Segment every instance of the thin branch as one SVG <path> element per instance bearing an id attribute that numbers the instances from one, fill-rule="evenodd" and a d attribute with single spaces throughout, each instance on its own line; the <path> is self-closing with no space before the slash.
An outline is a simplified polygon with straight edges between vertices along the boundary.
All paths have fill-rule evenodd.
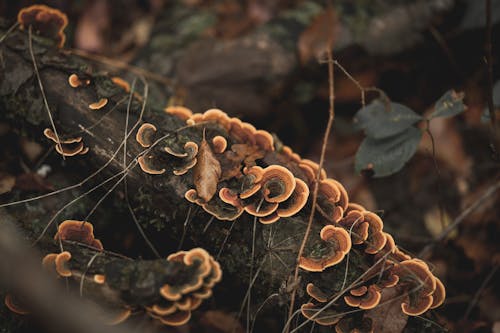
<path id="1" fill-rule="evenodd" d="M 492 22 L 491 13 L 492 9 L 491 0 L 486 0 L 486 13 L 485 11 L 486 19 L 485 58 L 486 69 L 488 86 L 487 89 L 487 100 L 490 119 L 491 131 L 492 140 L 491 138 L 490 148 L 493 150 L 493 155 L 496 161 L 499 156 L 498 148 L 496 147 L 498 136 L 496 121 L 496 117 L 494 104 L 493 97 L 493 71 L 492 48 Z"/>
<path id="2" fill-rule="evenodd" d="M 33 50 L 32 39 L 32 27 L 30 24 L 28 31 L 29 47 L 29 51 L 37 80 L 44 104 L 46 110 L 48 114 L 49 120 L 57 140 L 57 145 L 62 153 L 63 150 L 58 133 L 56 128 L 48 102 L 45 93 L 43 85 L 41 80 Z M 65 160 L 65 154 L 61 153 L 63 160 Z"/>
<path id="3" fill-rule="evenodd" d="M 418 257 L 425 257 L 432 250 L 435 245 L 443 240 L 447 237 L 449 233 L 457 227 L 474 211 L 486 202 L 500 187 L 500 182 L 498 179 L 495 183 L 484 192 L 484 194 L 473 203 L 469 206 L 446 228 L 442 231 L 440 235 L 436 238 L 434 242 L 428 245 L 419 253 Z"/>
<path id="4" fill-rule="evenodd" d="M 334 119 L 335 115 L 334 102 L 334 61 L 332 55 L 331 46 L 327 50 L 328 61 L 329 93 L 329 116 L 324 135 L 319 164 L 319 166 L 314 184 L 312 200 L 312 206 L 308 221 L 307 227 L 297 255 L 297 260 L 294 273 L 294 281 L 298 281 L 299 267 L 298 263 L 303 253 L 312 228 L 312 224 L 316 208 L 318 194 L 319 182 L 324 162 L 328 140 Z M 289 318 L 293 313 L 295 304 L 296 288 L 294 288 L 291 293 L 290 299 Z M 289 332 L 289 327 L 287 327 L 285 332 Z"/>

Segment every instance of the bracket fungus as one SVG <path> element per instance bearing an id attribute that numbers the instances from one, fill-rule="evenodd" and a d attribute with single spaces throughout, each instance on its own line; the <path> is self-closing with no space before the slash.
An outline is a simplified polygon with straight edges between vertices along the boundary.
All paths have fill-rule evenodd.
<path id="1" fill-rule="evenodd" d="M 90 84 L 90 79 L 81 79 L 77 74 L 73 73 L 68 77 L 68 81 L 69 85 L 73 88 L 77 88 L 81 86 L 85 86 Z"/>
<path id="2" fill-rule="evenodd" d="M 94 238 L 93 226 L 90 222 L 73 220 L 66 220 L 59 225 L 58 230 L 54 237 L 55 240 L 69 240 L 85 244 L 90 246 L 98 250 L 103 250 L 103 246 L 100 240 Z"/>
<path id="3" fill-rule="evenodd" d="M 111 80 L 113 83 L 121 88 L 127 93 L 131 92 L 130 91 L 130 86 L 128 82 L 123 79 L 119 77 L 112 77 Z"/>
<path id="4" fill-rule="evenodd" d="M 141 125 L 136 134 L 136 140 L 141 146 L 145 148 L 149 147 L 153 144 L 154 140 L 154 136 L 157 130 L 157 129 L 153 124 L 147 123 L 145 123 Z"/>
<path id="5" fill-rule="evenodd" d="M 169 106 L 164 109 L 165 113 L 175 116 L 185 121 L 189 119 L 193 114 L 191 110 L 185 107 L 181 106 Z"/>
<path id="6" fill-rule="evenodd" d="M 353 244 L 366 244 L 365 252 L 369 254 L 375 254 L 384 248 L 387 241 L 386 234 L 382 231 L 383 227 L 383 223 L 380 217 L 374 213 L 367 211 L 351 210 L 337 223 L 352 231 Z"/>
<path id="7" fill-rule="evenodd" d="M 402 262 L 394 266 L 394 274 L 399 276 L 398 288 L 403 292 L 404 300 L 401 306 L 403 312 L 408 315 L 413 316 L 417 316 L 422 314 L 432 307 L 436 307 L 442 304 L 445 296 L 445 292 L 444 287 L 441 282 L 435 277 L 424 262 L 418 259 L 410 259 Z M 433 301 L 436 296 L 436 302 Z"/>
<path id="8" fill-rule="evenodd" d="M 11 294 L 7 294 L 4 299 L 4 303 L 9 310 L 17 314 L 24 315 L 25 315 L 30 313 L 21 303 L 17 298 Z"/>
<path id="9" fill-rule="evenodd" d="M 320 325 L 325 326 L 331 326 L 337 324 L 343 316 L 343 314 L 334 310 L 332 307 L 321 310 L 318 306 L 313 303 L 306 303 L 302 305 L 300 309 L 303 316 L 311 320 Z"/>
<path id="10" fill-rule="evenodd" d="M 53 130 L 49 128 L 46 128 L 43 133 L 45 137 L 49 139 L 55 143 L 55 149 L 59 154 L 67 157 L 86 154 L 89 150 L 89 148 L 85 147 L 81 137 L 67 138 L 64 139 L 60 138 L 58 139 Z"/>
<path id="11" fill-rule="evenodd" d="M 88 105 L 91 110 L 98 110 L 106 106 L 108 102 L 108 99 L 106 98 L 102 98 L 98 101 L 94 102 Z"/>
<path id="12" fill-rule="evenodd" d="M 371 285 L 367 287 L 363 286 L 350 290 L 350 295 L 344 296 L 344 300 L 346 304 L 352 307 L 358 307 L 364 310 L 371 309 L 377 306 L 381 299 L 381 295 L 380 288 L 376 285 Z"/>
<path id="13" fill-rule="evenodd" d="M 299 261 L 299 267 L 307 271 L 314 272 L 319 272 L 323 271 L 327 268 L 335 265 L 341 262 L 345 256 L 351 249 L 351 239 L 348 233 L 345 229 L 331 225 L 324 226 L 320 232 L 321 242 L 317 242 L 306 252 L 307 254 L 301 257 Z"/>
<path id="14" fill-rule="evenodd" d="M 159 292 L 162 297 L 160 302 L 147 307 L 148 314 L 166 325 L 177 326 L 185 324 L 191 318 L 191 311 L 199 307 L 203 300 L 211 296 L 213 286 L 222 279 L 222 271 L 219 264 L 202 248 L 196 248 L 189 251 L 182 251 L 172 254 L 167 257 L 167 261 L 176 262 L 180 262 L 189 267 L 193 266 L 195 268 L 187 279 L 175 285 L 165 284 L 160 288 Z"/>
<path id="15" fill-rule="evenodd" d="M 67 15 L 57 9 L 49 7 L 45 5 L 31 5 L 33 6 L 26 7 L 20 10 L 17 17 L 17 20 L 20 25 L 21 29 L 28 29 L 30 25 L 34 33 L 35 33 L 41 36 L 55 40 L 58 48 L 63 47 L 66 38 L 64 32 L 64 30 L 68 23 Z"/>

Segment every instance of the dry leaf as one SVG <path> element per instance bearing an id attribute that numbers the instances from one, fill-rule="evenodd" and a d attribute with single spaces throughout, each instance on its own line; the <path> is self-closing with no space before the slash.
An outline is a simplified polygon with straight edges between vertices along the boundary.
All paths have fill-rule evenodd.
<path id="1" fill-rule="evenodd" d="M 396 288 L 386 288 L 382 290 L 382 297 L 379 305 L 373 309 L 366 312 L 365 316 L 372 319 L 372 324 L 373 332 L 396 333 L 401 333 L 407 324 L 408 316 L 401 311 L 401 302 L 402 300 Z"/>
<path id="2" fill-rule="evenodd" d="M 339 33 L 339 26 L 336 13 L 330 5 L 322 14 L 321 14 L 316 17 L 308 28 L 304 31 L 301 34 L 298 41 L 298 48 L 300 60 L 302 64 L 307 63 L 312 57 L 321 58 L 329 47 L 332 48 Z"/>
<path id="3" fill-rule="evenodd" d="M 213 197 L 217 189 L 217 184 L 221 175 L 221 167 L 219 162 L 215 157 L 210 147 L 205 139 L 205 133 L 203 139 L 200 144 L 197 156 L 197 162 L 193 169 L 194 183 L 198 196 L 207 202 Z"/>
<path id="4" fill-rule="evenodd" d="M 15 177 L 7 173 L 4 173 L 0 172 L 0 195 L 6 193 L 10 192 L 14 186 L 16 181 Z"/>

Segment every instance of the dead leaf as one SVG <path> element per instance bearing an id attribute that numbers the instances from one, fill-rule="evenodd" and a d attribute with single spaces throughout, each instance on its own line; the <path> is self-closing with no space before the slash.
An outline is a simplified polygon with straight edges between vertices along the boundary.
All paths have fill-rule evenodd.
<path id="1" fill-rule="evenodd" d="M 6 193 L 10 192 L 14 186 L 16 181 L 15 177 L 7 173 L 4 173 L 0 172 L 0 195 Z"/>
<path id="2" fill-rule="evenodd" d="M 318 58 L 318 59 L 322 57 L 328 48 L 332 48 L 339 33 L 339 27 L 337 16 L 333 8 L 330 5 L 324 12 L 316 17 L 308 28 L 304 31 L 301 34 L 298 41 L 298 46 L 299 57 L 302 64 L 306 63 L 314 57 Z"/>
<path id="3" fill-rule="evenodd" d="M 401 333 L 404 329 L 408 320 L 408 316 L 401 311 L 401 302 L 402 300 L 399 296 L 398 290 L 394 287 L 392 288 L 386 288 L 382 290 L 382 297 L 379 305 L 373 309 L 369 310 L 364 315 L 372 319 L 372 324 L 373 332 L 396 333 Z"/>
<path id="4" fill-rule="evenodd" d="M 207 202 L 213 197 L 217 189 L 217 184 L 221 176 L 221 166 L 219 161 L 215 157 L 210 147 L 205 139 L 205 132 L 196 156 L 197 162 L 193 169 L 193 173 L 194 183 L 198 196 Z"/>

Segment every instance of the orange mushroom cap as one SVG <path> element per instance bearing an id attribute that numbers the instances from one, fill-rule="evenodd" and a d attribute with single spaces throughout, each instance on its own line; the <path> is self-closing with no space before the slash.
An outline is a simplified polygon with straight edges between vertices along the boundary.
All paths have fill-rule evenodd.
<path id="1" fill-rule="evenodd" d="M 309 196 L 309 188 L 305 182 L 299 178 L 295 178 L 296 184 L 294 191 L 290 197 L 284 202 L 280 203 L 278 210 L 277 208 L 277 213 L 279 217 L 289 217 L 294 215 L 300 211 L 306 204 Z"/>
<path id="2" fill-rule="evenodd" d="M 227 220 L 232 221 L 239 217 L 245 211 L 241 205 L 235 206 L 229 203 L 226 203 L 222 200 L 219 201 L 218 199 L 207 202 L 200 198 L 199 197 L 197 191 L 194 189 L 190 189 L 185 193 L 184 197 L 189 201 L 196 204 L 201 206 L 205 211 L 212 215 L 216 218 L 220 220 Z"/>
<path id="3" fill-rule="evenodd" d="M 107 105 L 108 101 L 108 99 L 106 98 L 101 98 L 99 101 L 89 104 L 89 108 L 92 110 L 98 110 L 102 108 Z"/>
<path id="4" fill-rule="evenodd" d="M 168 303 L 170 304 L 166 306 L 162 306 L 155 304 L 153 305 L 150 310 L 154 313 L 159 316 L 163 316 L 168 315 L 173 313 L 178 310 L 177 309 L 175 305 L 175 303 Z"/>
<path id="5" fill-rule="evenodd" d="M 99 274 L 95 274 L 93 278 L 94 282 L 98 284 L 104 284 L 106 280 L 106 279 L 105 275 Z"/>
<path id="6" fill-rule="evenodd" d="M 88 85 L 90 82 L 91 81 L 87 79 L 85 80 L 81 80 L 78 76 L 77 74 L 73 73 L 68 77 L 68 81 L 69 85 L 73 88 L 76 88 L 84 85 Z"/>
<path id="7" fill-rule="evenodd" d="M 159 319 L 163 324 L 171 326 L 180 326 L 185 324 L 190 320 L 191 316 L 191 312 L 189 311 L 178 311 L 174 313 L 169 315 L 159 317 Z"/>
<path id="8" fill-rule="evenodd" d="M 68 138 L 65 139 L 59 138 L 59 141 L 53 130 L 49 128 L 45 128 L 43 132 L 44 136 L 48 138 L 55 143 L 68 144 L 76 143 L 80 143 L 82 141 L 82 137 Z"/>
<path id="9" fill-rule="evenodd" d="M 336 183 L 333 179 L 327 178 L 320 181 L 318 189 L 319 193 L 326 197 L 327 199 L 331 200 L 336 203 L 340 201 L 341 196 L 341 192 Z"/>
<path id="10" fill-rule="evenodd" d="M 317 287 L 312 283 L 308 283 L 306 286 L 306 290 L 307 294 L 313 298 L 317 301 L 322 303 L 327 302 L 328 298 L 328 297 L 322 290 Z"/>
<path id="11" fill-rule="evenodd" d="M 354 294 L 352 290 L 350 295 L 344 296 L 344 301 L 350 306 L 354 307 L 358 307 L 364 310 L 371 309 L 377 306 L 381 299 L 381 293 L 379 289 L 376 285 L 371 285 L 367 288 L 359 288 L 354 290 Z M 366 291 L 360 295 L 360 294 L 362 290 Z"/>
<path id="12" fill-rule="evenodd" d="M 156 133 L 157 129 L 153 124 L 147 123 L 143 123 L 140 127 L 137 132 L 136 136 L 136 140 L 141 146 L 146 148 L 151 146 L 153 144 L 154 140 L 154 134 Z"/>
<path id="13" fill-rule="evenodd" d="M 286 168 L 282 166 L 278 165 L 270 165 L 264 169 L 264 173 L 261 180 L 263 193 L 265 199 L 269 202 L 274 202 L 278 203 L 284 201 L 290 197 L 294 190 L 296 185 L 296 179 L 290 171 Z"/>
<path id="14" fill-rule="evenodd" d="M 346 213 L 348 213 L 355 210 L 362 212 L 364 212 L 366 210 L 362 205 L 355 203 L 349 202 L 346 211 Z"/>
<path id="15" fill-rule="evenodd" d="M 191 306 L 191 297 L 184 297 L 174 303 L 176 308 L 179 310 L 184 311 L 190 310 Z"/>
<path id="16" fill-rule="evenodd" d="M 226 150 L 227 146 L 227 140 L 222 136 L 218 135 L 214 137 L 213 136 L 212 143 L 214 148 L 214 152 L 219 154 L 224 152 Z"/>
<path id="17" fill-rule="evenodd" d="M 442 282 L 437 278 L 435 278 L 436 285 L 436 289 L 432 295 L 433 297 L 433 301 L 430 307 L 432 309 L 436 308 L 443 304 L 444 301 L 446 297 L 446 291 L 444 286 Z"/>
<path id="18" fill-rule="evenodd" d="M 418 316 L 426 312 L 431 306 L 433 302 L 433 297 L 431 296 L 424 296 L 422 297 L 415 298 L 412 300 L 403 302 L 401 305 L 402 312 L 410 316 Z"/>
<path id="19" fill-rule="evenodd" d="M 302 256 L 299 261 L 299 267 L 305 270 L 315 272 L 320 272 L 327 268 L 335 265 L 342 261 L 344 257 L 351 249 L 351 240 L 346 230 L 342 228 L 331 225 L 327 225 L 320 231 L 320 237 L 328 246 L 328 252 L 325 252 L 325 248 L 317 255 L 306 257 L 307 256 Z"/>
<path id="20" fill-rule="evenodd" d="M 248 213 L 254 216 L 259 217 L 264 217 L 270 215 L 274 212 L 275 212 L 279 205 L 278 203 L 270 203 L 264 200 L 259 201 L 261 202 L 254 202 L 245 206 L 244 205 L 244 210 Z"/>
<path id="21" fill-rule="evenodd" d="M 156 169 L 152 166 L 154 157 L 150 155 L 143 155 L 138 157 L 137 161 L 142 171 L 146 172 L 146 173 L 154 175 L 158 175 L 162 174 L 166 171 L 164 168 L 158 169 Z"/>
<path id="22" fill-rule="evenodd" d="M 55 259 L 55 264 L 56 270 L 59 275 L 64 277 L 68 277 L 72 276 L 72 274 L 71 270 L 68 265 L 69 260 L 71 259 L 71 253 L 67 251 L 64 251 L 57 255 Z"/>
<path id="23" fill-rule="evenodd" d="M 281 150 L 281 153 L 286 156 L 292 161 L 298 163 L 302 160 L 300 156 L 298 154 L 294 153 L 292 149 L 288 146 L 283 146 Z"/>
<path id="24" fill-rule="evenodd" d="M 131 309 L 127 308 L 125 309 L 119 309 L 117 314 L 114 314 L 114 317 L 106 322 L 107 325 L 111 325 L 111 326 L 120 324 L 121 323 L 125 321 L 131 314 Z"/>
<path id="25" fill-rule="evenodd" d="M 299 166 L 304 172 L 310 183 L 314 182 L 316 179 L 319 168 L 319 164 L 311 160 L 307 159 L 300 159 L 298 162 Z M 327 177 L 326 171 L 323 168 L 320 173 L 320 181 L 326 179 Z"/>
<path id="26" fill-rule="evenodd" d="M 363 285 L 357 288 L 352 289 L 349 291 L 351 295 L 356 296 L 358 297 L 363 295 L 368 291 L 368 287 L 367 287 Z"/>
<path id="27" fill-rule="evenodd" d="M 262 130 L 256 130 L 254 134 L 255 140 L 257 145 L 266 151 L 273 151 L 274 149 L 274 140 L 272 136 L 269 132 Z"/>
<path id="28" fill-rule="evenodd" d="M 194 297 L 193 297 L 191 302 L 191 306 L 190 310 L 194 310 L 198 308 L 201 304 L 203 300 L 202 298 Z"/>
<path id="29" fill-rule="evenodd" d="M 271 224 L 277 222 L 280 218 L 280 217 L 276 212 L 276 211 L 271 214 L 267 216 L 259 218 L 259 222 L 263 224 Z"/>
<path id="30" fill-rule="evenodd" d="M 319 311 L 313 303 L 306 303 L 301 306 L 301 312 L 303 316 L 321 325 L 326 326 L 330 326 L 336 324 L 342 317 L 342 315 L 327 309 L 322 311 L 319 315 L 315 315 Z"/>
<path id="31" fill-rule="evenodd" d="M 433 294 L 437 287 L 437 279 L 432 274 L 425 263 L 423 261 L 414 259 L 406 260 L 394 266 L 393 271 L 396 274 L 400 277 L 400 284 L 406 284 L 405 290 L 409 293 L 401 305 L 402 311 L 406 314 L 413 316 L 419 315 L 427 311 L 433 304 Z"/>
<path id="32" fill-rule="evenodd" d="M 100 241 L 94 238 L 93 226 L 90 222 L 73 220 L 66 220 L 59 225 L 58 230 L 54 238 L 56 240 L 60 239 L 63 240 L 68 240 L 83 243 L 97 248 L 101 251 L 103 249 Z"/>
<path id="33" fill-rule="evenodd" d="M 130 87 L 129 83 L 125 80 L 119 77 L 112 77 L 111 79 L 113 83 L 120 87 L 128 93 L 130 92 Z"/>
<path id="34" fill-rule="evenodd" d="M 219 196 L 222 201 L 231 205 L 235 207 L 239 207 L 243 208 L 240 200 L 238 197 L 237 193 L 228 188 L 221 188 L 219 191 Z"/>
<path id="35" fill-rule="evenodd" d="M 181 106 L 169 106 L 164 109 L 165 112 L 169 114 L 177 117 L 183 120 L 186 120 L 190 118 L 193 114 L 191 110 L 185 107 Z"/>
<path id="36" fill-rule="evenodd" d="M 21 315 L 25 315 L 30 313 L 28 310 L 24 309 L 22 305 L 18 304 L 15 298 L 11 294 L 7 294 L 4 299 L 4 302 L 6 306 L 9 310 L 13 312 Z"/>
<path id="37" fill-rule="evenodd" d="M 54 270 L 55 268 L 55 262 L 57 255 L 56 253 L 50 253 L 46 255 L 45 255 L 43 259 L 42 260 L 42 266 L 45 270 L 50 271 Z"/>
<path id="38" fill-rule="evenodd" d="M 64 45 L 65 39 L 64 30 L 68 23 L 67 15 L 57 9 L 49 7 L 45 5 L 31 5 L 33 6 L 26 7 L 20 10 L 17 17 L 17 20 L 22 29 L 26 29 L 30 26 L 32 26 L 34 32 L 42 36 L 54 39 L 58 42 L 56 46 L 60 48 Z"/>
<path id="39" fill-rule="evenodd" d="M 85 148 L 83 142 L 79 142 L 70 145 L 66 144 L 56 144 L 55 148 L 57 152 L 61 155 L 70 157 L 73 156 L 84 154 L 88 152 L 88 148 Z"/>
<path id="40" fill-rule="evenodd" d="M 227 130 L 229 129 L 229 123 L 230 119 L 226 113 L 221 110 L 216 108 L 212 108 L 204 112 L 202 116 L 202 121 L 206 122 L 211 121 L 216 122 Z"/>

